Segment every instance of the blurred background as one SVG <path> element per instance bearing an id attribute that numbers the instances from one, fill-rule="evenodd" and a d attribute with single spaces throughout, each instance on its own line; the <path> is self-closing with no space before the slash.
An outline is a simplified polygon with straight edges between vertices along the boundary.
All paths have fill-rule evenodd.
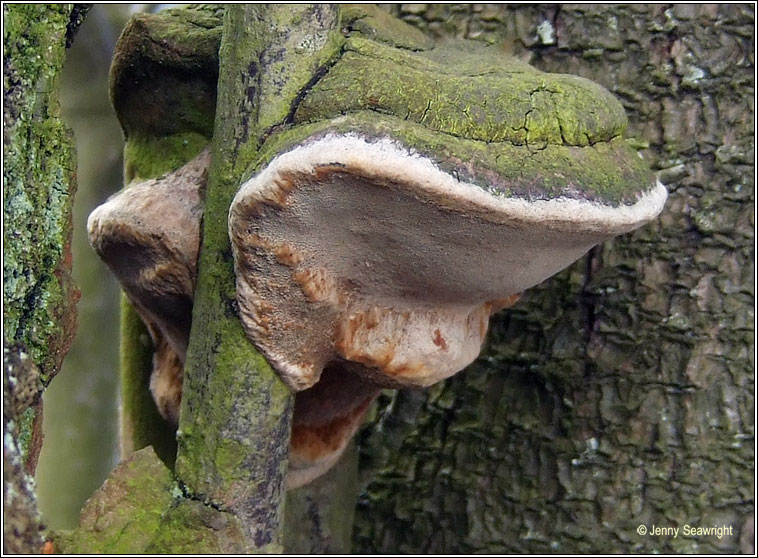
<path id="1" fill-rule="evenodd" d="M 102 483 L 119 459 L 118 422 L 119 286 L 88 244 L 85 223 L 90 212 L 122 186 L 122 134 L 108 96 L 108 73 L 113 50 L 120 33 L 129 17 L 140 10 L 154 12 L 169 6 L 165 4 L 97 4 L 89 11 L 67 56 L 62 78 L 61 99 L 63 118 L 75 135 L 78 163 L 78 188 L 74 203 L 73 276 L 82 294 L 78 307 L 78 328 L 75 340 L 59 374 L 44 393 L 44 443 L 36 475 L 40 509 L 49 528 L 71 528 L 77 524 L 79 511 L 84 502 Z"/>

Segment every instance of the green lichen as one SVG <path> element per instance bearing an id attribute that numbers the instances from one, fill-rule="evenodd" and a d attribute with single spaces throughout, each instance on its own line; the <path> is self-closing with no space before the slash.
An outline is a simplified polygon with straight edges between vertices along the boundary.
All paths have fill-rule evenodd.
<path id="1" fill-rule="evenodd" d="M 219 473 L 223 478 L 223 483 L 231 483 L 239 479 L 239 472 L 244 470 L 243 463 L 245 454 L 241 443 L 233 440 L 220 440 L 215 449 L 214 462 L 216 463 Z"/>
<path id="2" fill-rule="evenodd" d="M 73 200 L 75 159 L 70 133 L 61 122 L 58 98 L 59 75 L 64 60 L 66 27 L 71 9 L 69 5 L 39 5 L 16 4 L 4 6 L 4 155 L 3 193 L 4 249 L 3 267 L 4 283 L 4 333 L 6 340 L 24 343 L 41 370 L 43 381 L 46 385 L 58 369 L 74 333 L 74 290 L 70 280 L 70 260 L 69 256 L 71 208 Z"/>
<path id="3" fill-rule="evenodd" d="M 454 43 L 419 53 L 394 48 L 359 37 L 351 37 L 339 62 L 312 89 L 299 106 L 295 116 L 296 123 L 310 122 L 358 111 L 371 110 L 417 122 L 432 130 L 464 138 L 490 142 L 503 142 L 540 147 L 547 144 L 585 146 L 620 136 L 626 127 L 626 119 L 622 106 L 609 92 L 592 82 L 576 76 L 543 73 L 521 62 L 505 57 L 499 51 L 473 43 Z"/>
<path id="4" fill-rule="evenodd" d="M 247 551 L 242 527 L 238 518 L 230 513 L 217 510 L 204 505 L 200 502 L 180 498 L 163 516 L 160 525 L 153 540 L 146 546 L 145 552 L 163 554 L 243 554 Z"/>
<path id="5" fill-rule="evenodd" d="M 647 190 L 655 184 L 654 176 L 647 165 L 627 143 L 620 138 L 586 147 L 550 145 L 537 149 L 531 149 L 506 142 L 492 143 L 465 139 L 435 132 L 413 122 L 369 111 L 365 111 L 328 121 L 321 121 L 296 127 L 272 137 L 261 149 L 259 157 L 248 170 L 248 175 L 255 173 L 278 154 L 293 148 L 309 138 L 318 138 L 330 133 L 352 133 L 368 138 L 389 138 L 430 158 L 441 169 L 461 179 L 478 185 L 492 194 L 501 197 L 520 197 L 530 199 L 549 199 L 562 196 L 591 199 L 610 204 L 635 201 L 640 192 Z"/>
<path id="6" fill-rule="evenodd" d="M 124 173 L 124 179 L 127 184 L 133 181 L 141 181 L 161 176 L 177 169 L 200 153 L 209 141 L 208 137 L 192 131 L 159 137 L 140 135 L 132 135 L 125 144 L 124 155 L 125 164 Z"/>
<path id="7" fill-rule="evenodd" d="M 280 549 L 282 537 L 283 483 L 286 467 L 293 396 L 245 336 L 235 306 L 235 281 L 226 220 L 230 203 L 243 177 L 242 172 L 256 156 L 266 136 L 288 126 L 293 108 L 323 67 L 331 65 L 343 39 L 334 31 L 337 21 L 335 8 L 323 6 L 233 8 L 225 22 L 224 39 L 220 50 L 221 70 L 213 156 L 208 185 L 191 336 L 187 356 L 181 414 L 177 473 L 188 487 L 226 509 L 232 509 L 244 521 L 247 539 L 256 549 Z"/>
<path id="8" fill-rule="evenodd" d="M 388 137 L 432 159 L 442 170 L 476 184 L 497 196 L 548 199 L 564 196 L 589 199 L 608 204 L 631 203 L 654 185 L 654 176 L 629 144 L 621 140 L 627 121 L 621 104 L 604 88 L 576 76 L 543 73 L 526 64 L 510 59 L 493 49 L 471 43 L 451 43 L 419 52 L 395 47 L 375 29 L 370 32 L 357 32 L 346 41 L 341 55 L 303 97 L 293 115 L 293 127 L 271 135 L 247 173 L 252 174 L 277 153 L 288 149 L 309 137 L 332 132 L 354 132 L 367 137 Z M 343 23 L 349 31 L 356 21 L 381 22 L 379 17 L 361 17 L 359 7 L 343 10 Z"/>
<path id="9" fill-rule="evenodd" d="M 220 485 L 225 487 L 224 492 L 215 496 L 216 501 L 232 497 L 233 488 L 240 482 L 250 481 L 250 471 L 245 465 L 253 444 L 273 456 L 286 451 L 288 432 L 286 427 L 276 436 L 264 435 L 263 439 L 256 436 L 255 428 L 263 430 L 276 427 L 262 423 L 241 432 L 230 432 L 220 440 L 208 434 L 235 417 L 270 417 L 275 425 L 291 413 L 290 392 L 276 376 L 265 376 L 260 372 L 269 370 L 269 365 L 248 340 L 235 313 L 213 311 L 226 308 L 234 298 L 233 262 L 222 260 L 208 267 L 208 272 L 199 276 L 196 291 L 225 284 L 225 293 L 221 297 L 211 290 L 208 307 L 202 308 L 195 307 L 192 324 L 213 322 L 213 335 L 194 341 L 206 351 L 206 358 L 212 359 L 214 374 L 209 377 L 202 375 L 198 378 L 191 373 L 186 373 L 181 416 L 193 415 L 193 421 L 182 421 L 178 438 L 180 450 L 177 460 L 177 470 L 184 481 L 204 494 L 212 486 Z M 254 384 L 264 384 L 260 391 L 252 389 Z"/>
<path id="10" fill-rule="evenodd" d="M 33 435 L 33 429 L 34 421 L 36 417 L 36 413 L 34 408 L 30 407 L 23 412 L 17 419 L 17 440 L 19 452 L 24 458 L 28 455 Z"/>
<path id="11" fill-rule="evenodd" d="M 352 5 L 343 5 L 340 10 L 340 16 L 341 28 L 348 33 L 358 33 L 368 39 L 400 48 L 418 51 L 431 49 L 434 45 L 434 40 L 417 29 L 392 16 L 387 12 L 376 6 L 365 4 L 356 4 Z"/>

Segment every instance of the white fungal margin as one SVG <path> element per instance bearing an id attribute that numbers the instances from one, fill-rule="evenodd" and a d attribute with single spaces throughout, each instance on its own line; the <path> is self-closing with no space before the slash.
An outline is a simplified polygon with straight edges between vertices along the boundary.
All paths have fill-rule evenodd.
<path id="1" fill-rule="evenodd" d="M 665 204 L 668 192 L 659 181 L 647 188 L 641 186 L 636 203 L 611 205 L 594 200 L 560 197 L 544 200 L 530 200 L 517 197 L 494 196 L 475 184 L 459 180 L 442 170 L 429 158 L 391 138 L 371 139 L 353 132 L 342 134 L 330 133 L 323 137 L 310 140 L 276 157 L 260 172 L 242 184 L 231 207 L 239 200 L 247 196 L 263 201 L 273 198 L 282 172 L 310 174 L 321 166 L 340 166 L 359 170 L 365 176 L 406 184 L 439 204 L 455 210 L 466 208 L 486 220 L 499 223 L 543 224 L 552 228 L 580 232 L 603 232 L 613 235 L 631 231 L 658 215 Z"/>

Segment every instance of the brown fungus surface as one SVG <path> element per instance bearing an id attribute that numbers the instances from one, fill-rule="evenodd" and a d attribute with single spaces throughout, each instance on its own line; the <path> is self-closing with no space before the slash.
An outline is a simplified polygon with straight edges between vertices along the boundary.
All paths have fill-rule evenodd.
<path id="1" fill-rule="evenodd" d="M 182 371 L 189 336 L 196 275 L 200 228 L 210 151 L 206 150 L 179 169 L 160 178 L 132 185 L 114 196 L 93 211 L 87 221 L 90 243 L 119 281 L 129 299 L 148 327 L 155 346 L 153 373 L 151 377 L 151 389 L 161 414 L 175 425 L 178 421 L 178 405 L 181 392 Z"/>

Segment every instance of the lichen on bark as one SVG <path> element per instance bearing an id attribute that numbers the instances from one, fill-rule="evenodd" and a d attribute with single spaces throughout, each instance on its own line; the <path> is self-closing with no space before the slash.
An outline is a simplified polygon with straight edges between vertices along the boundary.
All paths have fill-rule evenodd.
<path id="1" fill-rule="evenodd" d="M 58 370 L 75 331 L 74 305 L 77 292 L 70 280 L 70 237 L 71 207 L 75 186 L 74 179 L 75 161 L 71 134 L 61 121 L 58 97 L 59 74 L 64 60 L 66 28 L 71 10 L 70 5 L 4 5 L 4 170 L 3 181 L 4 203 L 4 327 L 6 340 L 24 343 L 40 369 L 42 382 L 47 385 Z"/>
<path id="2" fill-rule="evenodd" d="M 74 171 L 75 161 L 70 133 L 61 122 L 58 96 L 60 75 L 71 21 L 72 5 L 17 5 L 3 5 L 4 83 L 3 146 L 3 223 L 4 469 L 4 552 L 39 552 L 42 543 L 40 522 L 32 478 L 41 441 L 41 392 L 59 370 L 75 331 L 75 305 L 78 293 L 70 278 L 71 207 L 75 188 Z"/>

